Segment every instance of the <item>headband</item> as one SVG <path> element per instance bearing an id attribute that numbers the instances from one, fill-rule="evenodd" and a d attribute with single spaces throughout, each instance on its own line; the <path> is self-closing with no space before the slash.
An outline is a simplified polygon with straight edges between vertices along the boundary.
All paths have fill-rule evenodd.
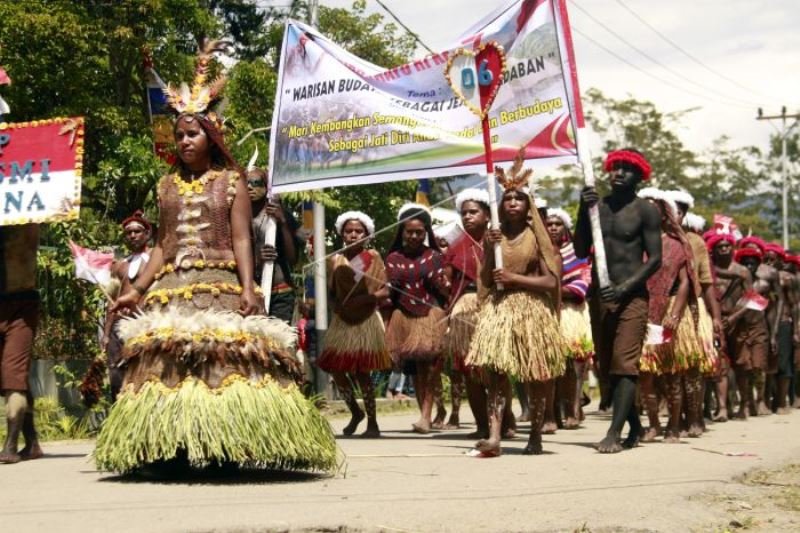
<path id="1" fill-rule="evenodd" d="M 770 252 L 774 253 L 779 256 L 784 261 L 786 257 L 785 249 L 781 246 L 777 244 L 773 243 L 769 243 L 765 245 L 765 253 Z"/>
<path id="2" fill-rule="evenodd" d="M 408 211 L 413 210 L 419 210 L 425 212 L 430 220 L 431 214 L 429 207 L 422 204 L 412 202 L 408 202 L 403 205 L 398 211 L 397 220 L 401 221 L 405 218 L 404 214 Z"/>
<path id="3" fill-rule="evenodd" d="M 766 250 L 767 245 L 762 239 L 756 236 L 749 236 L 742 239 L 738 242 L 738 247 L 743 248 L 751 244 L 755 245 L 761 252 L 763 254 Z"/>
<path id="4" fill-rule="evenodd" d="M 144 229 L 151 232 L 151 225 L 144 217 L 142 210 L 136 210 L 132 215 L 122 221 L 121 226 L 124 230 L 128 226 L 134 223 L 140 225 Z"/>
<path id="5" fill-rule="evenodd" d="M 652 168 L 644 156 L 638 153 L 627 150 L 617 150 L 607 154 L 603 169 L 607 172 L 612 171 L 615 163 L 621 162 L 630 164 L 638 168 L 642 175 L 642 180 L 647 181 L 650 179 Z"/>
<path id="6" fill-rule="evenodd" d="M 701 232 L 705 226 L 706 222 L 704 218 L 694 213 L 689 212 L 685 216 L 683 222 L 684 227 L 696 232 Z"/>
<path id="7" fill-rule="evenodd" d="M 478 202 L 488 208 L 490 201 L 488 191 L 480 189 L 470 188 L 469 189 L 465 189 L 458 193 L 455 199 L 455 205 L 457 211 L 460 215 L 463 204 L 468 201 Z"/>
<path id="8" fill-rule="evenodd" d="M 733 235 L 726 233 L 715 233 L 706 240 L 706 245 L 709 252 L 712 252 L 719 243 L 724 241 L 729 242 L 732 246 L 736 244 Z"/>
<path id="9" fill-rule="evenodd" d="M 572 219 L 570 215 L 564 210 L 560 208 L 549 208 L 547 211 L 547 217 L 555 217 L 559 218 L 567 229 L 571 231 L 572 229 Z"/>
<path id="10" fill-rule="evenodd" d="M 341 235 L 345 224 L 349 221 L 355 220 L 361 223 L 364 227 L 368 235 L 374 235 L 375 227 L 373 219 L 361 211 L 347 211 L 338 216 L 335 222 L 336 234 Z"/>
<path id="11" fill-rule="evenodd" d="M 673 190 L 669 191 L 664 191 L 665 196 L 671 199 L 676 203 L 684 204 L 690 209 L 694 208 L 695 203 L 694 199 L 692 195 L 686 191 L 682 190 Z"/>
<path id="12" fill-rule="evenodd" d="M 763 260 L 763 254 L 760 249 L 754 248 L 741 248 L 737 249 L 734 255 L 734 260 L 737 262 L 741 262 L 741 260 L 747 257 L 756 257 L 759 261 Z"/>

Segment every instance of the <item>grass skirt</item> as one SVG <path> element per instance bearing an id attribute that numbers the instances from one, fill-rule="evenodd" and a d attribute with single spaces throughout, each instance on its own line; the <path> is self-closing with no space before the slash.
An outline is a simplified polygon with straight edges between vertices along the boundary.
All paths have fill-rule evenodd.
<path id="1" fill-rule="evenodd" d="M 407 360 L 428 361 L 433 361 L 441 356 L 444 349 L 444 336 L 447 325 L 447 318 L 445 312 L 440 308 L 430 308 L 428 315 L 423 317 L 409 316 L 398 309 L 393 310 L 386 333 L 386 344 L 393 361 L 398 362 Z"/>
<path id="2" fill-rule="evenodd" d="M 386 345 L 385 336 L 385 329 L 380 315 L 376 312 L 361 323 L 356 325 L 348 324 L 335 313 L 325 337 L 325 349 L 317 362 L 317 366 L 327 372 L 368 373 L 374 370 L 383 370 L 391 368 L 392 364 Z"/>
<path id="3" fill-rule="evenodd" d="M 99 469 L 127 473 L 145 464 L 176 458 L 179 449 L 185 451 L 191 465 L 201 467 L 216 463 L 233 462 L 247 467 L 333 471 L 337 465 L 337 448 L 329 424 L 314 406 L 295 385 L 283 386 L 267 375 L 257 382 L 235 375 L 227 378 L 221 387 L 212 390 L 200 379 L 188 378 L 176 388 L 169 388 L 156 380 L 146 383 L 136 393 L 130 385 L 118 398 L 105 422 L 98 438 L 94 458 Z"/>
<path id="4" fill-rule="evenodd" d="M 481 307 L 475 332 L 466 361 L 467 365 L 483 367 L 526 381 L 545 381 L 564 374 L 567 349 L 555 314 L 541 296 L 526 291 L 503 292 L 491 294 Z"/>
<path id="5" fill-rule="evenodd" d="M 239 298 L 235 288 L 210 285 L 219 280 L 193 279 L 194 289 L 180 282 L 185 276 L 174 273 L 163 277 L 160 286 L 174 286 L 176 292 L 149 299 L 144 313 L 119 322 L 118 332 L 124 343 L 123 353 L 125 377 L 122 391 L 101 428 L 94 456 L 98 469 L 126 473 L 147 465 L 186 455 L 190 464 L 201 467 L 209 464 L 234 463 L 247 467 L 331 471 L 337 467 L 337 447 L 330 425 L 298 387 L 297 382 L 303 378 L 302 365 L 294 352 L 295 330 L 280 320 L 262 315 L 243 317 L 237 313 Z M 201 282 L 217 290 L 206 291 Z M 216 276 L 214 272 L 202 271 L 203 275 Z"/>
<path id="6" fill-rule="evenodd" d="M 562 306 L 560 322 L 562 332 L 567 345 L 567 357 L 579 361 L 586 361 L 592 357 L 594 349 L 591 331 L 591 325 L 588 306 L 585 302 L 578 304 L 571 302 L 565 302 Z"/>
<path id="7" fill-rule="evenodd" d="M 698 326 L 698 337 L 702 347 L 702 355 L 694 364 L 704 376 L 714 376 L 718 373 L 720 366 L 719 354 L 714 344 L 713 320 L 703 300 L 701 298 L 698 302 L 698 313 L 699 317 Z"/>
<path id="8" fill-rule="evenodd" d="M 455 304 L 450 314 L 449 324 L 445 339 L 446 351 L 451 355 L 453 369 L 462 373 L 467 369 L 465 362 L 475 330 L 479 308 L 479 302 L 477 293 L 469 292 L 462 295 Z"/>
<path id="9" fill-rule="evenodd" d="M 686 307 L 679 325 L 678 330 L 674 332 L 672 342 L 658 345 L 645 345 L 640 363 L 640 370 L 658 375 L 665 374 L 674 374 L 686 371 L 701 358 L 703 348 L 698 336 L 694 318 L 690 308 Z M 671 297 L 667 312 L 667 316 L 671 313 L 676 297 Z"/>

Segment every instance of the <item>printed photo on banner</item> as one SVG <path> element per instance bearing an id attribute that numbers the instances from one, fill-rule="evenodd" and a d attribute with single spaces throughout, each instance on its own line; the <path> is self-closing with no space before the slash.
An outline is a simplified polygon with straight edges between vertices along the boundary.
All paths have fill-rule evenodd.
<path id="1" fill-rule="evenodd" d="M 573 117 L 574 97 L 556 0 L 529 0 L 512 2 L 492 13 L 446 50 L 388 70 L 355 57 L 304 23 L 289 20 L 285 31 L 272 128 L 270 178 L 275 192 L 322 188 L 336 185 L 363 184 L 484 172 L 485 156 L 481 118 L 485 112 L 491 131 L 492 155 L 496 164 L 513 160 L 521 147 L 525 147 L 525 157 L 533 167 L 540 163 L 550 166 L 577 162 Z M 500 47 L 504 61 L 501 83 L 494 82 L 479 56 L 486 45 Z M 491 84 L 493 88 L 490 96 L 478 87 Z"/>

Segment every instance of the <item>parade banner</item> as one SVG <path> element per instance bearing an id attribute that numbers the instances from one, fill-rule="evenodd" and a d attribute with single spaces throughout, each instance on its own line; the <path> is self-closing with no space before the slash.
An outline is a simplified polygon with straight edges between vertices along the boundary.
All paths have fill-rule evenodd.
<path id="1" fill-rule="evenodd" d="M 82 117 L 57 118 L 18 123 L 0 123 L 0 226 L 70 220 L 78 219 L 81 188 L 82 163 L 84 147 L 84 121 Z"/>
<path id="2" fill-rule="evenodd" d="M 481 118 L 487 116 L 491 132 L 492 156 L 496 164 L 513 160 L 522 146 L 530 167 L 577 163 L 572 66 L 564 48 L 559 0 L 518 0 L 500 8 L 472 28 L 455 45 L 442 52 L 387 70 L 354 56 L 301 22 L 289 20 L 285 30 L 270 143 L 270 179 L 274 192 L 304 190 L 351 184 L 365 184 L 486 172 Z M 504 58 L 503 78 L 491 103 L 478 89 L 491 74 L 477 58 L 486 46 L 500 45 Z"/>

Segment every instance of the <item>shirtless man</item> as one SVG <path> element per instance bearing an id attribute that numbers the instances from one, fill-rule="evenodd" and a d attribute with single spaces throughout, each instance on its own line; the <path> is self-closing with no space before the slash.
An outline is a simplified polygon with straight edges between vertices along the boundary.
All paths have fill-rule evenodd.
<path id="1" fill-rule="evenodd" d="M 152 232 L 151 224 L 145 219 L 142 210 L 137 210 L 121 224 L 126 245 L 131 252 L 128 256 L 112 265 L 112 275 L 120 284 L 118 294 L 124 294 L 129 291 L 132 285 L 144 271 L 148 261 L 150 251 L 148 245 Z M 112 401 L 116 400 L 122 386 L 124 372 L 120 365 L 123 345 L 118 335 L 116 326 L 120 316 L 116 313 L 108 313 L 106 317 L 102 346 L 107 355 L 110 385 Z"/>
<path id="2" fill-rule="evenodd" d="M 37 459 L 43 455 L 34 426 L 33 399 L 28 386 L 28 379 L 33 343 L 39 316 L 39 295 L 36 286 L 36 270 L 39 233 L 39 225 L 30 224 L 26 225 L 0 227 L 0 317 L 0 388 L 5 398 L 6 410 L 7 436 L 0 457 L 0 463 L 16 463 L 22 460 Z M 18 451 L 18 442 L 20 433 L 24 436 L 25 447 Z"/>
<path id="3" fill-rule="evenodd" d="M 741 263 L 734 261 L 734 238 L 728 234 L 715 235 L 708 240 L 707 245 L 712 254 L 712 261 L 717 275 L 715 285 L 721 297 L 721 307 L 729 358 L 734 370 L 739 394 L 739 407 L 734 418 L 746 421 L 750 395 L 749 376 L 752 371 L 754 361 L 766 360 L 766 352 L 768 348 L 768 336 L 763 312 L 747 309 L 744 295 L 752 289 L 754 274 L 761 262 L 761 256 L 758 250 L 743 248 L 738 250 L 738 258 Z M 726 414 L 726 395 L 727 387 L 720 388 L 720 415 Z"/>
<path id="4" fill-rule="evenodd" d="M 641 153 L 633 149 L 624 149 L 608 154 L 603 168 L 610 174 L 611 194 L 601 200 L 594 187 L 585 187 L 582 192 L 575 239 L 576 257 L 587 258 L 593 245 L 588 211 L 589 207 L 598 203 L 611 284 L 607 287 L 600 287 L 597 279 L 596 262 L 593 266 L 593 289 L 590 301 L 590 311 L 594 341 L 601 374 L 610 377 L 610 395 L 613 400 L 612 422 L 605 438 L 596 445 L 600 453 L 615 453 L 638 444 L 642 428 L 635 402 L 639 363 L 647 326 L 648 306 L 647 280 L 661 265 L 661 215 L 656 207 L 636 195 L 636 186 L 650 178 L 651 167 Z M 630 426 L 630 435 L 621 445 L 619 439 L 626 420 Z"/>
<path id="5" fill-rule="evenodd" d="M 790 410 L 787 406 L 787 398 L 789 394 L 789 387 L 795 372 L 794 357 L 794 348 L 797 341 L 798 309 L 798 291 L 796 274 L 796 265 L 787 259 L 787 253 L 778 245 L 767 245 L 764 263 L 778 271 L 779 296 L 779 303 L 776 312 L 776 321 L 775 334 L 772 338 L 772 347 L 777 357 L 777 377 L 775 397 L 776 413 L 782 415 L 789 414 Z"/>

